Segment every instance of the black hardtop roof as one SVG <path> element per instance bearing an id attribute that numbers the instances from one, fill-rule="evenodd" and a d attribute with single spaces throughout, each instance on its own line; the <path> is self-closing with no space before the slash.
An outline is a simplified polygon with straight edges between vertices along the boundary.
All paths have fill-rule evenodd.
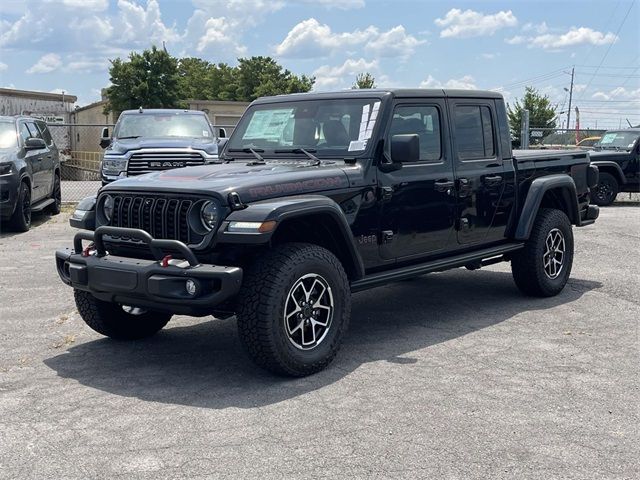
<path id="1" fill-rule="evenodd" d="M 191 114 L 206 115 L 205 113 L 199 110 L 181 109 L 147 109 L 143 108 L 141 109 L 137 109 L 125 110 L 121 112 L 122 115 L 137 114 L 142 114 L 140 115 L 149 114 Z"/>
<path id="2" fill-rule="evenodd" d="M 503 99 L 502 95 L 496 91 L 478 90 L 440 89 L 355 89 L 330 92 L 313 92 L 282 95 L 267 97 L 262 97 L 252 102 L 255 104 L 283 102 L 282 101 L 343 99 L 344 98 L 383 97 L 390 96 L 394 98 L 441 98 L 445 97 L 460 98 L 480 98 Z"/>
<path id="3" fill-rule="evenodd" d="M 28 115 L 3 115 L 1 116 L 0 117 L 0 121 L 7 122 L 14 122 L 18 120 L 24 119 L 28 119 L 36 121 L 45 121 L 40 118 L 38 118 Z"/>
<path id="4" fill-rule="evenodd" d="M 613 132 L 631 132 L 635 133 L 640 134 L 640 127 L 631 127 L 633 128 L 611 129 L 608 130 L 604 133 Z"/>

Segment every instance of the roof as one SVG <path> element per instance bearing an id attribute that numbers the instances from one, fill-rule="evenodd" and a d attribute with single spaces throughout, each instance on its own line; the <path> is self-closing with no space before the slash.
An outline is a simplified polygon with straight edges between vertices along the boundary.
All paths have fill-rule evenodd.
<path id="1" fill-rule="evenodd" d="M 632 127 L 634 128 L 620 129 L 611 129 L 606 131 L 607 133 L 610 132 L 630 132 L 638 134 L 640 134 L 640 127 Z"/>
<path id="2" fill-rule="evenodd" d="M 0 117 L 0 121 L 6 122 L 9 121 L 14 122 L 22 119 L 26 119 L 40 121 L 44 121 L 40 118 L 35 117 L 28 115 L 3 115 L 1 116 Z"/>
<path id="3" fill-rule="evenodd" d="M 0 88 L 0 96 L 4 95 L 9 96 L 28 98 L 44 100 L 63 101 L 66 103 L 74 103 L 78 100 L 76 96 L 68 94 L 43 92 L 4 88 Z"/>
<path id="4" fill-rule="evenodd" d="M 125 110 L 121 112 L 122 115 L 137 114 L 179 114 L 190 114 L 205 115 L 205 113 L 201 111 L 197 110 L 181 109 L 147 109 L 143 108 L 141 109 Z"/>
<path id="5" fill-rule="evenodd" d="M 257 98 L 256 103 L 270 103 L 282 101 L 285 97 L 292 100 L 302 100 L 323 99 L 342 98 L 381 97 L 391 96 L 397 98 L 441 98 L 446 97 L 479 98 L 489 98 L 502 99 L 503 95 L 495 91 L 479 90 L 437 89 L 401 89 L 355 89 L 330 92 L 310 92 Z"/>

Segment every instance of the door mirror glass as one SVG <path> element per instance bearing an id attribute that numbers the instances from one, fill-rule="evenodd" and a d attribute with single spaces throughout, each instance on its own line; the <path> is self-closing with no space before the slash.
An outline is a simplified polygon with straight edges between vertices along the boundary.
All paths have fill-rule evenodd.
<path id="1" fill-rule="evenodd" d="M 47 148 L 46 147 L 45 141 L 41 138 L 37 138 L 31 137 L 26 139 L 24 148 L 27 150 L 35 150 Z"/>
<path id="2" fill-rule="evenodd" d="M 394 163 L 407 163 L 420 161 L 420 141 L 417 134 L 400 134 L 391 136 L 391 146 L 390 150 L 391 158 Z"/>
<path id="3" fill-rule="evenodd" d="M 111 144 L 111 140 L 108 127 L 104 127 L 102 130 L 101 139 L 99 144 L 101 148 L 105 148 L 109 146 Z"/>

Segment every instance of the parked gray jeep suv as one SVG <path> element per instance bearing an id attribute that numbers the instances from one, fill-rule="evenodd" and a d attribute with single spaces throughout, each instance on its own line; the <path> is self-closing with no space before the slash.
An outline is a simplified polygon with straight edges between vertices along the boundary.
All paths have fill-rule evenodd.
<path id="1" fill-rule="evenodd" d="M 60 164 L 58 150 L 45 122 L 30 117 L 20 116 L 0 116 L 0 218 L 4 224 L 8 221 L 13 230 L 26 231 L 30 229 L 32 213 L 47 210 L 53 214 L 59 213 L 61 205 L 61 187 Z"/>

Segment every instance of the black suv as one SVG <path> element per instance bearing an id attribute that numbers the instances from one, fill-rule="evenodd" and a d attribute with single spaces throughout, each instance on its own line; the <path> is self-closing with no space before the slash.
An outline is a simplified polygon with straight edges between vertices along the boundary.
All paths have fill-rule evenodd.
<path id="1" fill-rule="evenodd" d="M 592 197 L 595 204 L 605 206 L 612 204 L 619 192 L 640 192 L 640 127 L 621 130 L 607 131 L 594 146 L 594 151 L 590 152 L 591 163 L 599 168 L 600 172 L 599 183 L 594 189 Z"/>
<path id="2" fill-rule="evenodd" d="M 27 231 L 31 227 L 31 213 L 46 210 L 53 214 L 59 213 L 61 206 L 61 181 L 59 153 L 47 126 L 42 120 L 21 116 L 1 116 L 0 121 L 0 219 L 4 222 L 9 222 L 11 227 L 18 231 Z"/>
<path id="3" fill-rule="evenodd" d="M 165 326 L 173 314 L 225 317 L 236 314 L 240 338 L 254 362 L 268 369 L 285 375 L 308 375 L 325 367 L 335 356 L 350 319 L 351 293 L 419 275 L 464 266 L 472 270 L 503 261 L 511 262 L 515 284 L 528 295 L 553 296 L 563 290 L 571 272 L 574 248 L 573 226 L 591 225 L 598 216 L 598 207 L 589 204 L 589 188 L 597 183 L 598 172 L 583 151 L 512 152 L 504 99 L 494 92 L 446 90 L 365 90 L 334 93 L 301 94 L 259 99 L 248 108 L 222 153 L 223 164 L 171 170 L 118 181 L 102 188 L 96 200 L 88 199 L 74 215 L 74 225 L 90 230 L 76 233 L 73 249 L 56 251 L 56 266 L 62 281 L 73 287 L 77 307 L 86 324 L 103 335 L 120 339 L 147 338 Z"/>

